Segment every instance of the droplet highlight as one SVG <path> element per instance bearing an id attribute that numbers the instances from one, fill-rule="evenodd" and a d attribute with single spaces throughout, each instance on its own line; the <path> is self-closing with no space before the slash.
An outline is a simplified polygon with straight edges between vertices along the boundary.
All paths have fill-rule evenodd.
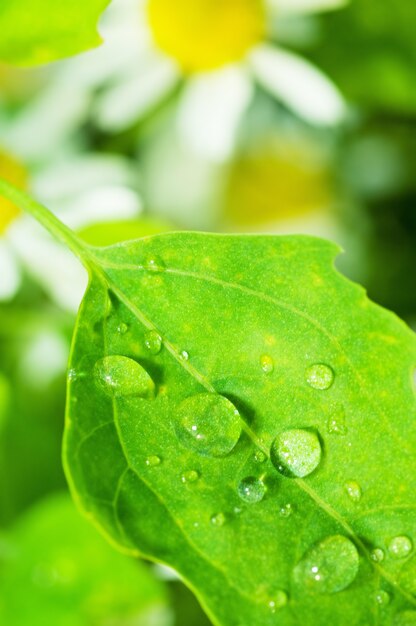
<path id="1" fill-rule="evenodd" d="M 251 476 L 243 479 L 239 484 L 237 490 L 238 495 L 244 502 L 252 504 L 260 502 L 264 497 L 266 493 L 266 487 L 264 483 L 261 479 Z"/>
<path id="2" fill-rule="evenodd" d="M 163 341 L 161 337 L 156 330 L 151 330 L 146 333 L 144 339 L 144 344 L 146 348 L 152 355 L 156 355 L 160 353 L 162 347 Z"/>
<path id="3" fill-rule="evenodd" d="M 283 475 L 291 478 L 304 477 L 309 475 L 319 466 L 322 455 L 322 448 L 318 436 L 314 431 L 301 429 L 294 429 L 281 432 L 273 442 L 271 448 L 271 460 L 276 469 Z"/>
<path id="4" fill-rule="evenodd" d="M 329 366 L 323 363 L 319 363 L 311 366 L 306 370 L 306 380 L 309 385 L 313 388 L 319 390 L 326 390 L 330 388 L 334 382 L 335 376 L 333 369 Z"/>
<path id="5" fill-rule="evenodd" d="M 184 361 L 188 361 L 189 359 L 189 354 L 186 350 L 182 350 L 180 353 L 180 358 Z"/>
<path id="6" fill-rule="evenodd" d="M 335 535 L 327 538 L 309 550 L 294 569 L 294 577 L 295 583 L 311 593 L 330 594 L 338 592 L 346 588 L 353 582 L 357 575 L 359 567 L 359 557 L 356 547 L 347 537 L 340 535 Z"/>
<path id="7" fill-rule="evenodd" d="M 187 447 L 204 456 L 219 457 L 228 455 L 236 445 L 241 435 L 241 421 L 239 413 L 235 406 L 225 397 L 215 393 L 200 393 L 188 398 L 180 404 L 176 412 L 175 419 L 176 432 L 181 442 Z"/>
<path id="8" fill-rule="evenodd" d="M 154 384 L 151 378 L 144 368 L 139 363 L 128 357 L 117 355 L 113 355 L 102 358 L 95 364 L 94 371 L 94 377 L 97 384 L 106 394 L 113 397 L 126 396 L 131 396 L 150 397 L 154 392 Z"/>
<path id="9" fill-rule="evenodd" d="M 266 374 L 271 374 L 274 370 L 274 362 L 271 356 L 267 355 L 262 355 L 260 358 L 260 364 L 262 371 Z"/>
<path id="10" fill-rule="evenodd" d="M 413 544 L 410 538 L 406 536 L 396 536 L 389 542 L 388 547 L 388 551 L 391 556 L 396 559 L 403 559 L 409 556 L 413 549 Z"/>
<path id="11" fill-rule="evenodd" d="M 357 503 L 361 500 L 362 494 L 362 490 L 360 486 L 356 481 L 350 480 L 351 481 L 347 481 L 344 485 L 344 488 L 346 492 L 349 497 L 353 502 Z"/>

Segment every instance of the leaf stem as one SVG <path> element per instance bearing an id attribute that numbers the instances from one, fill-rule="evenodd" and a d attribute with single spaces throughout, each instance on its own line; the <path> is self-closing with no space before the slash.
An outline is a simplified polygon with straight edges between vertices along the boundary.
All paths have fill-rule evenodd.
<path id="1" fill-rule="evenodd" d="M 79 259 L 87 268 L 90 266 L 90 255 L 87 246 L 77 236 L 73 231 L 62 222 L 49 210 L 46 207 L 32 199 L 28 194 L 18 189 L 13 185 L 0 177 L 0 194 L 16 205 L 20 209 L 30 214 L 43 226 L 51 233 L 53 237 L 67 246 Z"/>

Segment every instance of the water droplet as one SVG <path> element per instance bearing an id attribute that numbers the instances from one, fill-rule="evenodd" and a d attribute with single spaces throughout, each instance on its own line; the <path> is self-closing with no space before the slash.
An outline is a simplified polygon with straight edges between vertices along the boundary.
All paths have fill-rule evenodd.
<path id="1" fill-rule="evenodd" d="M 239 497 L 244 501 L 248 503 L 255 503 L 259 502 L 263 499 L 266 492 L 266 487 L 262 480 L 255 477 L 250 476 L 243 479 L 239 484 L 237 490 Z"/>
<path id="2" fill-rule="evenodd" d="M 145 334 L 144 343 L 147 350 L 153 355 L 157 355 L 161 350 L 163 341 L 161 336 L 155 330 L 151 330 Z"/>
<path id="3" fill-rule="evenodd" d="M 180 356 L 182 360 L 187 361 L 189 360 L 189 353 L 187 351 L 183 350 L 182 352 L 181 350 Z"/>
<path id="4" fill-rule="evenodd" d="M 377 548 L 373 549 L 370 555 L 373 561 L 378 563 L 383 561 L 385 557 L 385 555 L 384 551 L 380 548 Z"/>
<path id="5" fill-rule="evenodd" d="M 271 601 L 269 601 L 268 605 L 272 613 L 274 613 L 278 610 L 281 609 L 287 605 L 288 601 L 288 594 L 283 590 L 278 590 Z"/>
<path id="6" fill-rule="evenodd" d="M 147 457 L 146 461 L 145 461 L 147 466 L 151 467 L 155 467 L 161 464 L 161 459 L 159 456 L 155 455 L 150 455 L 152 456 Z"/>
<path id="7" fill-rule="evenodd" d="M 336 410 L 334 410 L 333 414 L 328 418 L 327 423 L 327 429 L 329 434 L 339 435 L 342 436 L 347 434 L 348 430 L 346 423 L 345 410 L 341 407 Z"/>
<path id="8" fill-rule="evenodd" d="M 318 363 L 311 366 L 306 370 L 306 379 L 308 384 L 315 389 L 321 390 L 325 390 L 329 389 L 332 385 L 334 381 L 335 375 L 333 369 L 329 366 L 322 363 Z"/>
<path id="9" fill-rule="evenodd" d="M 240 416 L 235 406 L 226 397 L 213 393 L 200 393 L 188 398 L 179 405 L 176 414 L 176 432 L 184 445 L 204 456 L 221 457 L 230 453 L 237 443 L 241 434 Z"/>
<path id="10" fill-rule="evenodd" d="M 68 381 L 73 382 L 74 382 L 77 380 L 78 376 L 78 374 L 75 368 L 70 368 L 67 375 Z"/>
<path id="11" fill-rule="evenodd" d="M 389 604 L 390 600 L 390 594 L 383 590 L 380 590 L 380 591 L 376 593 L 375 598 L 376 602 L 380 605 L 385 605 Z"/>
<path id="12" fill-rule="evenodd" d="M 120 323 L 117 328 L 117 332 L 122 335 L 126 334 L 128 330 L 128 325 L 125 323 Z"/>
<path id="13" fill-rule="evenodd" d="M 211 516 L 210 521 L 212 525 L 219 527 L 223 526 L 225 524 L 226 520 L 225 514 L 221 512 L 215 514 Z"/>
<path id="14" fill-rule="evenodd" d="M 287 518 L 291 516 L 294 512 L 294 508 L 292 504 L 290 503 L 286 503 L 280 507 L 279 512 L 280 517 L 285 518 Z"/>
<path id="15" fill-rule="evenodd" d="M 260 363 L 262 371 L 267 374 L 271 374 L 274 370 L 274 362 L 272 358 L 268 355 L 262 355 L 260 358 Z"/>
<path id="16" fill-rule="evenodd" d="M 258 463 L 262 463 L 266 460 L 267 456 L 266 455 L 263 451 L 259 450 L 256 450 L 255 454 L 254 452 L 254 460 Z"/>
<path id="17" fill-rule="evenodd" d="M 358 572 L 359 564 L 359 556 L 356 547 L 346 536 L 335 535 L 327 538 L 309 550 L 294 569 L 294 578 L 296 583 L 312 592 L 327 594 L 334 593 L 343 590 L 353 582 Z"/>
<path id="18" fill-rule="evenodd" d="M 159 258 L 155 257 L 150 257 L 147 261 L 145 266 L 149 271 L 160 272 L 164 270 L 165 269 L 165 265 L 163 261 Z"/>
<path id="19" fill-rule="evenodd" d="M 321 460 L 322 450 L 320 442 L 316 433 L 310 430 L 298 429 L 284 431 L 278 435 L 273 442 L 271 448 L 271 458 L 272 462 L 278 471 L 285 476 L 294 478 L 299 477 L 304 477 L 312 473 L 318 466 Z"/>
<path id="20" fill-rule="evenodd" d="M 391 540 L 388 546 L 388 550 L 390 554 L 393 558 L 400 559 L 406 558 L 412 552 L 413 548 L 413 544 L 411 540 L 406 536 L 397 536 Z"/>
<path id="21" fill-rule="evenodd" d="M 181 477 L 181 481 L 184 483 L 195 483 L 199 478 L 199 474 L 197 471 L 193 470 L 188 470 L 183 473 Z"/>
<path id="22" fill-rule="evenodd" d="M 360 485 L 355 481 L 350 480 L 352 481 L 347 481 L 344 485 L 344 487 L 348 495 L 353 502 L 359 502 L 362 496 L 362 491 Z"/>
<path id="23" fill-rule="evenodd" d="M 127 357 L 118 355 L 113 355 L 102 358 L 95 364 L 94 371 L 94 376 L 97 383 L 104 391 L 107 395 L 115 397 L 120 396 L 132 396 L 149 397 L 154 391 L 154 384 L 148 373 L 139 363 Z"/>
<path id="24" fill-rule="evenodd" d="M 394 619 L 393 626 L 416 626 L 416 611 L 405 611 L 397 614 Z"/>

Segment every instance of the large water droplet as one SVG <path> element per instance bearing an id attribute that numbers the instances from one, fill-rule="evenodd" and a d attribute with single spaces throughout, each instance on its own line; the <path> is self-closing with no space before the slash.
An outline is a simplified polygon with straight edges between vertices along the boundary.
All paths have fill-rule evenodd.
<path id="1" fill-rule="evenodd" d="M 250 476 L 243 479 L 239 484 L 237 490 L 239 497 L 243 500 L 248 503 L 255 503 L 259 502 L 263 499 L 266 492 L 266 487 L 262 480 L 255 477 Z"/>
<path id="2" fill-rule="evenodd" d="M 113 397 L 122 396 L 133 396 L 148 397 L 152 395 L 154 391 L 154 383 L 144 368 L 138 363 L 132 359 L 124 356 L 117 355 L 113 355 L 102 358 L 95 364 L 94 371 L 94 375 L 96 382 L 104 391 L 108 395 Z"/>
<path id="3" fill-rule="evenodd" d="M 356 481 L 350 480 L 352 481 L 347 481 L 344 486 L 346 492 L 352 501 L 358 503 L 361 499 L 362 495 L 362 491 L 360 486 Z"/>
<path id="4" fill-rule="evenodd" d="M 151 330 L 146 333 L 144 339 L 144 343 L 147 350 L 153 355 L 157 355 L 161 350 L 163 341 L 161 336 L 155 330 Z"/>
<path id="5" fill-rule="evenodd" d="M 179 405 L 176 414 L 176 431 L 183 444 L 202 455 L 217 457 L 225 456 L 230 453 L 237 443 L 241 434 L 240 416 L 235 406 L 226 397 L 212 393 L 200 393 L 188 398 Z"/>
<path id="6" fill-rule="evenodd" d="M 327 538 L 309 550 L 294 570 L 294 578 L 296 583 L 311 592 L 330 594 L 343 590 L 353 582 L 358 572 L 359 564 L 359 556 L 355 545 L 346 537 L 339 535 L 335 535 Z"/>
<path id="7" fill-rule="evenodd" d="M 269 374 L 271 374 L 274 370 L 274 362 L 271 356 L 267 355 L 262 355 L 260 358 L 260 364 L 262 369 L 264 373 Z"/>
<path id="8" fill-rule="evenodd" d="M 218 527 L 222 527 L 225 523 L 226 521 L 226 517 L 224 513 L 220 512 L 211 516 L 210 520 L 211 524 Z"/>
<path id="9" fill-rule="evenodd" d="M 373 561 L 378 563 L 383 561 L 385 557 L 385 555 L 384 551 L 380 548 L 376 548 L 374 549 L 373 549 L 370 555 L 370 556 Z"/>
<path id="10" fill-rule="evenodd" d="M 416 626 L 416 611 L 405 611 L 397 614 L 394 619 L 393 626 Z"/>
<path id="11" fill-rule="evenodd" d="M 311 366 L 306 370 L 306 379 L 308 384 L 315 389 L 321 390 L 325 390 L 329 389 L 332 385 L 334 381 L 335 375 L 333 369 L 329 366 L 322 363 L 318 363 Z"/>
<path id="12" fill-rule="evenodd" d="M 273 442 L 271 448 L 271 458 L 272 462 L 278 471 L 285 476 L 293 478 L 300 477 L 304 477 L 312 473 L 318 466 L 320 462 L 322 454 L 322 448 L 317 434 L 313 431 L 301 429 L 294 429 L 281 432 Z"/>
<path id="13" fill-rule="evenodd" d="M 413 544 L 410 538 L 406 536 L 396 536 L 389 542 L 388 546 L 388 550 L 390 554 L 393 558 L 400 559 L 406 558 L 412 552 L 413 548 Z"/>
<path id="14" fill-rule="evenodd" d="M 199 478 L 199 473 L 195 470 L 189 470 L 182 473 L 181 480 L 184 483 L 195 483 Z"/>

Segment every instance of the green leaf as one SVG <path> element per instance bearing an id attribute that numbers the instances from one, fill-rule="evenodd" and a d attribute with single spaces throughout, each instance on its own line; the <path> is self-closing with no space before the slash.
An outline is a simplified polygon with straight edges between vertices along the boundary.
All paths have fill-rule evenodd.
<path id="1" fill-rule="evenodd" d="M 415 504 L 416 401 L 413 378 L 416 361 L 416 337 L 397 317 L 370 302 L 362 289 L 345 279 L 333 269 L 337 246 L 311 237 L 225 236 L 190 233 L 171 233 L 102 249 L 87 248 L 40 205 L 0 184 L 1 188 L 73 249 L 90 269 L 91 281 L 79 314 L 71 356 L 64 456 L 72 491 L 81 507 L 123 548 L 174 567 L 195 592 L 214 623 L 223 626 L 343 626 L 415 624 L 416 613 Z"/>
<path id="2" fill-rule="evenodd" d="M 2 0 L 0 4 L 0 61 L 20 65 L 33 65 L 42 64 L 75 54 L 96 46 L 102 42 L 97 30 L 97 22 L 100 15 L 110 0 L 72 0 L 62 3 L 45 0 Z"/>
<path id="3" fill-rule="evenodd" d="M 407 0 L 354 0 L 342 10 L 322 15 L 316 48 L 309 50 L 313 60 L 336 81 L 347 97 L 354 101 L 371 108 L 384 109 L 407 114 L 416 112 L 416 87 L 414 79 L 414 69 L 416 62 L 416 39 L 414 35 L 414 26 L 416 19 L 416 4 Z"/>
<path id="4" fill-rule="evenodd" d="M 108 246 L 122 241 L 141 238 L 147 236 L 167 232 L 172 230 L 172 226 L 165 222 L 158 220 L 142 217 L 142 218 L 127 220 L 97 223 L 86 227 L 78 231 L 78 235 L 87 243 L 94 246 Z"/>
<path id="5" fill-rule="evenodd" d="M 0 591 L 2 600 L 0 604 L 0 622 L 9 626 L 73 626 L 105 626 L 109 624 L 144 626 L 170 626 L 172 622 L 164 586 L 145 565 L 118 553 L 107 544 L 79 514 L 66 493 L 48 498 L 25 514 L 5 537 L 0 548 Z"/>

